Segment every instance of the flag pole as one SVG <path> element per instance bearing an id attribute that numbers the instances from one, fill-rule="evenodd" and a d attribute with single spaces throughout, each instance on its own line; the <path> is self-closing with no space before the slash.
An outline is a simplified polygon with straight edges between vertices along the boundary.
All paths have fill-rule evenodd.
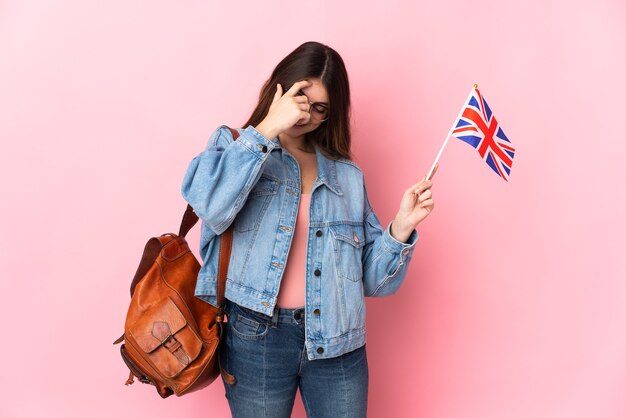
<path id="1" fill-rule="evenodd" d="M 428 180 L 432 177 L 433 173 L 442 153 L 458 122 L 461 117 L 464 110 L 467 104 L 475 89 L 477 89 L 479 85 L 474 84 L 456 119 L 454 121 L 439 152 L 426 177 L 426 180 Z"/>

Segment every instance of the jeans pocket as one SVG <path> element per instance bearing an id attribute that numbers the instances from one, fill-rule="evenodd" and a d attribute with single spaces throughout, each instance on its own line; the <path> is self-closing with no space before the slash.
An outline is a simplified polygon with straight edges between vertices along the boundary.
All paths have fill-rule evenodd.
<path id="1" fill-rule="evenodd" d="M 268 333 L 269 329 L 268 323 L 250 312 L 251 311 L 234 304 L 231 308 L 231 314 L 229 319 L 230 323 L 230 328 L 235 336 L 248 340 L 255 340 L 263 338 Z"/>

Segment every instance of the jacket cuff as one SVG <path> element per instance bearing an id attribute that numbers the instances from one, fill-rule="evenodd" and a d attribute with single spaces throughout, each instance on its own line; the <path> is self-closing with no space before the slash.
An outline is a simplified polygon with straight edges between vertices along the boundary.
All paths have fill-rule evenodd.
<path id="1" fill-rule="evenodd" d="M 254 153 L 259 159 L 265 158 L 273 149 L 277 147 L 277 143 L 275 141 L 268 139 L 254 128 L 251 124 L 241 132 L 240 137 L 234 142 L 238 143 Z"/>
<path id="2" fill-rule="evenodd" d="M 413 252 L 414 248 L 419 236 L 418 232 L 414 229 L 408 239 L 406 243 L 401 242 L 393 237 L 391 234 L 391 226 L 392 222 L 390 222 L 385 230 L 383 234 L 383 242 L 385 250 L 392 253 L 402 255 L 402 262 Z"/>

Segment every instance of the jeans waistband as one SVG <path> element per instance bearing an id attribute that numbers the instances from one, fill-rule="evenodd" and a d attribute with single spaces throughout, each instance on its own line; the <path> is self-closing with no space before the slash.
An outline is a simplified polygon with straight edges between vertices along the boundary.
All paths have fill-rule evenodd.
<path id="1" fill-rule="evenodd" d="M 239 305 L 227 299 L 227 304 L 232 304 L 237 306 L 237 308 L 247 314 L 266 321 L 275 325 L 280 323 L 283 324 L 300 324 L 304 323 L 305 317 L 305 307 L 291 308 L 282 308 L 275 306 L 272 317 Z M 227 313 L 231 310 L 227 309 Z"/>
<path id="2" fill-rule="evenodd" d="M 270 319 L 274 324 L 278 323 L 289 324 L 297 323 L 298 324 L 303 323 L 305 318 L 305 307 L 291 308 L 279 308 L 277 305 L 274 309 L 273 315 Z"/>

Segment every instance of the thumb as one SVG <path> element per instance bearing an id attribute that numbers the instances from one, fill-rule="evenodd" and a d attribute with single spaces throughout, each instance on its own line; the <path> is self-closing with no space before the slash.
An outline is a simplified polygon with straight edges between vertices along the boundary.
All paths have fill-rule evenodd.
<path id="1" fill-rule="evenodd" d="M 275 93 L 274 97 L 272 101 L 272 104 L 276 102 L 282 95 L 283 94 L 282 89 L 282 87 L 279 82 L 277 85 L 277 89 Z"/>

